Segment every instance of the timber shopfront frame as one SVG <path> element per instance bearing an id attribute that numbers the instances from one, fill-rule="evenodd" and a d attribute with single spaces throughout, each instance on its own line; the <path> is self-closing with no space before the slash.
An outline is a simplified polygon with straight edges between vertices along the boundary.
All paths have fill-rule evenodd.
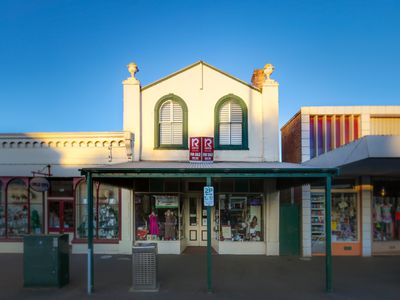
<path id="1" fill-rule="evenodd" d="M 274 191 L 268 191 L 267 195 L 271 195 L 278 190 L 276 188 L 277 184 L 284 185 L 297 185 L 309 183 L 315 181 L 325 180 L 326 202 L 326 237 L 327 241 L 326 246 L 326 290 L 331 293 L 332 289 L 331 230 L 331 177 L 337 174 L 336 168 L 327 168 L 323 169 L 315 167 L 305 167 L 301 165 L 285 163 L 271 163 L 219 162 L 207 164 L 196 164 L 184 162 L 130 162 L 126 163 L 111 165 L 95 168 L 89 168 L 81 169 L 81 174 L 86 177 L 87 187 L 88 211 L 88 237 L 87 241 L 88 245 L 88 274 L 87 291 L 90 295 L 93 291 L 94 283 L 93 250 L 93 182 L 118 184 L 125 187 L 129 187 L 133 179 L 146 178 L 162 178 L 201 179 L 205 181 L 203 186 L 211 186 L 213 179 L 231 178 L 254 179 L 274 179 L 276 184 Z M 210 218 L 207 219 L 208 269 L 207 276 L 208 290 L 211 290 L 211 225 Z M 211 210 L 209 206 L 206 211 L 211 215 Z"/>

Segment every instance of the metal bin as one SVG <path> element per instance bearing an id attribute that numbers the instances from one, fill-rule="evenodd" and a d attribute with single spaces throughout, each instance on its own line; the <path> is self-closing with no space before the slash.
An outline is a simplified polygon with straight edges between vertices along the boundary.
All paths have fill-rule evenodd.
<path id="1" fill-rule="evenodd" d="M 157 247 L 157 243 L 136 243 L 132 249 L 132 267 L 133 272 L 132 279 L 132 291 L 159 291 L 158 274 L 158 268 Z"/>

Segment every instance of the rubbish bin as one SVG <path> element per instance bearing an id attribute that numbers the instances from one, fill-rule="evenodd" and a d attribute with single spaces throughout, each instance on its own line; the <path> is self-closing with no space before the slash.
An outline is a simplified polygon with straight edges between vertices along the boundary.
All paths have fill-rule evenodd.
<path id="1" fill-rule="evenodd" d="M 132 286 L 131 291 L 159 291 L 158 274 L 157 243 L 136 243 L 132 249 L 132 265 L 133 269 L 132 276 Z"/>
<path id="2" fill-rule="evenodd" d="M 61 234 L 59 235 L 28 235 L 23 237 L 24 247 L 23 259 L 24 277 L 24 287 L 49 287 L 53 286 L 60 287 L 69 283 L 69 251 L 68 234 Z"/>

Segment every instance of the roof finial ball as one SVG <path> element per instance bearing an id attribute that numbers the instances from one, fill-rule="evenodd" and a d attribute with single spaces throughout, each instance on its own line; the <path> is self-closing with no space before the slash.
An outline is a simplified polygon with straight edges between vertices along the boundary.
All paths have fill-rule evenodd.
<path id="1" fill-rule="evenodd" d="M 135 78 L 135 74 L 140 71 L 139 70 L 136 63 L 132 62 L 130 62 L 127 66 L 128 72 L 132 75 L 126 80 L 130 83 L 136 83 L 140 82 Z"/>
<path id="2" fill-rule="evenodd" d="M 271 80 L 270 77 L 272 73 L 273 73 L 275 68 L 274 67 L 272 64 L 266 64 L 264 67 L 264 73 L 266 77 L 266 80 L 270 81 Z"/>

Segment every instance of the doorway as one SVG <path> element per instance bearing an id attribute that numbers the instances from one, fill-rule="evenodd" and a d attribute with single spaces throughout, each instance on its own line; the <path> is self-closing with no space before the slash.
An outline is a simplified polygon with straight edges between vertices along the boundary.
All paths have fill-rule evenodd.
<path id="1" fill-rule="evenodd" d="M 202 194 L 194 194 L 187 196 L 186 202 L 188 206 L 187 212 L 185 218 L 186 229 L 187 243 L 188 246 L 207 246 L 207 209 L 204 205 L 203 201 Z"/>

